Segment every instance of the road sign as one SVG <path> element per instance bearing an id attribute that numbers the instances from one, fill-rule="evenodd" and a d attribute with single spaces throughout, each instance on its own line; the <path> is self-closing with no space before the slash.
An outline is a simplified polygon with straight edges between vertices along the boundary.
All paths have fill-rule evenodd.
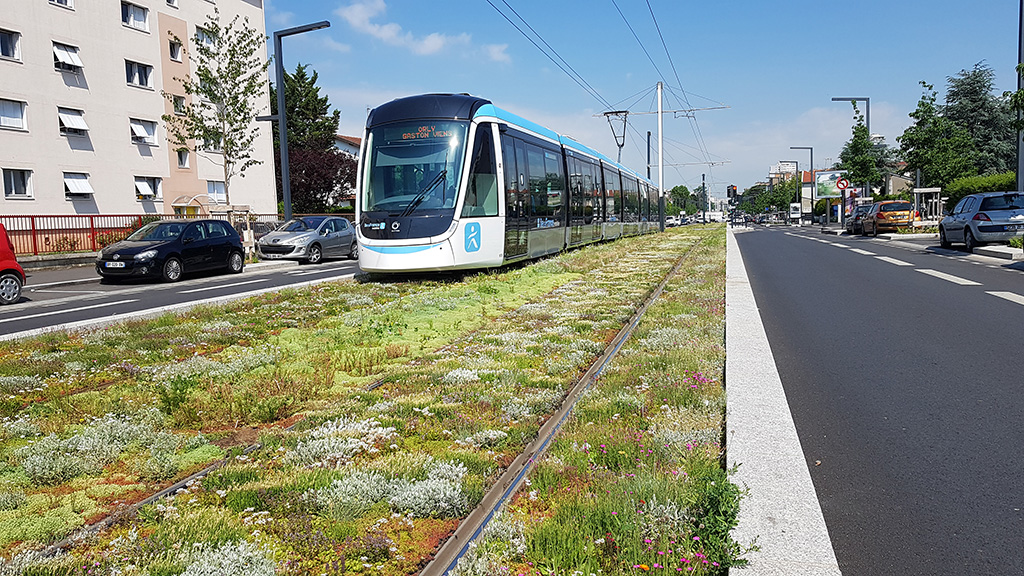
<path id="1" fill-rule="evenodd" d="M 836 187 L 841 190 L 845 190 L 849 185 L 849 181 L 845 178 L 839 178 L 836 183 Z"/>

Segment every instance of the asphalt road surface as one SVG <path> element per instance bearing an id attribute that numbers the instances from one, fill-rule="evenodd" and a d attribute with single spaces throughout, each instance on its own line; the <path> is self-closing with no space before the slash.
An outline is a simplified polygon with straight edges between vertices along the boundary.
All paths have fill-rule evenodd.
<path id="1" fill-rule="evenodd" d="M 818 229 L 753 228 L 736 236 L 772 349 L 841 570 L 850 575 L 1024 574 L 1024 354 L 1024 266 L 917 243 L 823 235 Z"/>
<path id="2" fill-rule="evenodd" d="M 209 273 L 190 276 L 181 282 L 169 284 L 154 280 L 129 280 L 115 284 L 101 283 L 90 268 L 67 271 L 68 277 L 89 278 L 89 282 L 48 286 L 33 283 L 31 277 L 20 302 L 0 308 L 0 338 L 9 338 L 26 332 L 48 329 L 58 325 L 74 325 L 100 320 L 115 320 L 135 315 L 185 307 L 202 302 L 224 300 L 242 295 L 349 277 L 359 272 L 357 262 L 339 260 L 301 266 L 290 263 L 266 267 L 249 266 L 240 274 Z"/>

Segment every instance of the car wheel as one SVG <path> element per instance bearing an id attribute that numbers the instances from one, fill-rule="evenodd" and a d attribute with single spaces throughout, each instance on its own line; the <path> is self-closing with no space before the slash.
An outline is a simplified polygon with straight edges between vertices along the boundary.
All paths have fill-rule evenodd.
<path id="1" fill-rule="evenodd" d="M 358 260 L 359 252 L 358 243 L 354 240 L 350 248 L 350 252 L 349 257 L 353 260 Z"/>
<path id="2" fill-rule="evenodd" d="M 969 253 L 973 253 L 978 244 L 969 228 L 965 228 L 964 241 L 966 248 Z"/>
<path id="3" fill-rule="evenodd" d="M 165 282 L 177 282 L 181 277 L 183 273 L 183 269 L 181 261 L 176 257 L 170 257 L 165 262 L 162 269 L 162 277 Z"/>
<path id="4" fill-rule="evenodd" d="M 244 266 L 244 258 L 240 252 L 232 252 L 229 257 L 227 266 L 228 272 L 233 274 L 242 273 Z"/>
<path id="5" fill-rule="evenodd" d="M 313 264 L 317 264 L 321 262 L 323 258 L 322 248 L 317 244 L 313 244 L 309 249 L 307 260 L 308 263 Z"/>
<path id="6" fill-rule="evenodd" d="M 20 300 L 22 289 L 22 279 L 16 273 L 10 272 L 0 276 L 0 304 L 11 304 Z"/>
<path id="7" fill-rule="evenodd" d="M 939 238 L 940 246 L 947 249 L 951 247 L 951 243 L 948 239 L 945 232 L 944 228 L 940 226 L 939 229 Z"/>

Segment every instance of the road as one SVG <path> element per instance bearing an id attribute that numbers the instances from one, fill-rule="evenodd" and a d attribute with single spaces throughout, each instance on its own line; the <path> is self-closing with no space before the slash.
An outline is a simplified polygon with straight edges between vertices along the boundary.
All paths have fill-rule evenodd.
<path id="1" fill-rule="evenodd" d="M 1024 356 L 1019 352 L 1024 324 L 1024 266 L 917 243 L 822 235 L 817 228 L 756 228 L 736 234 L 842 573 L 847 574 L 1024 574 L 1024 475 L 1020 474 L 1024 446 L 1024 404 L 1019 386 L 1024 379 Z"/>
<path id="2" fill-rule="evenodd" d="M 27 335 L 59 325 L 79 326 L 101 320 L 110 321 L 130 316 L 186 307 L 197 303 L 229 299 L 244 295 L 336 279 L 350 278 L 359 271 L 356 261 L 339 260 L 300 266 L 295 263 L 275 263 L 265 266 L 249 266 L 239 275 L 213 273 L 194 275 L 172 285 L 153 280 L 130 280 L 115 284 L 102 283 L 91 268 L 61 271 L 65 280 L 86 280 L 78 283 L 38 283 L 41 273 L 30 277 L 20 302 L 0 308 L 0 340 Z M 55 275 L 51 272 L 46 279 L 51 281 Z"/>

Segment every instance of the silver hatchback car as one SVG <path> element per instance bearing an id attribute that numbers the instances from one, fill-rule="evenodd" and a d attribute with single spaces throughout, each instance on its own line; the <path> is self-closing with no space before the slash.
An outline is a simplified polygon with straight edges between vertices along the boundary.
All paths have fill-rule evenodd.
<path id="1" fill-rule="evenodd" d="M 325 258 L 334 258 L 347 257 L 353 259 L 358 258 L 358 246 L 354 228 L 346 218 L 331 216 L 306 216 L 294 218 L 286 222 L 276 230 L 261 237 L 256 244 L 258 255 L 263 259 L 293 259 L 315 264 L 320 262 Z"/>
<path id="2" fill-rule="evenodd" d="M 969 251 L 985 243 L 992 242 L 1006 242 L 1015 237 L 1024 236 L 1024 196 L 1016 192 L 989 192 L 969 195 L 960 200 L 952 211 L 946 214 L 939 224 L 940 245 L 946 249 L 954 242 L 963 242 Z"/>

